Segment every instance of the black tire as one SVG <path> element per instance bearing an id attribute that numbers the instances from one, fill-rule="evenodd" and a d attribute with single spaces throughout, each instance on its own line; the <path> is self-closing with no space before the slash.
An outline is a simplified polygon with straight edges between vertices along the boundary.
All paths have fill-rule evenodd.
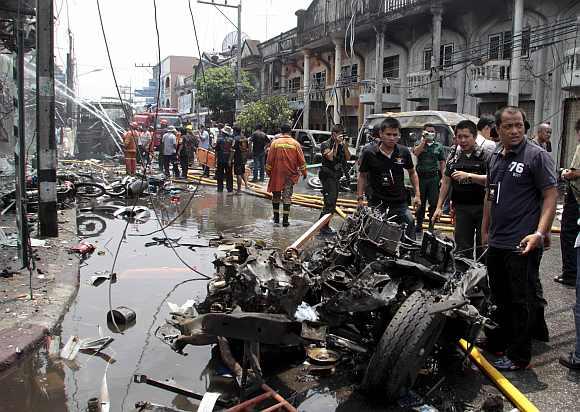
<path id="1" fill-rule="evenodd" d="M 307 185 L 312 189 L 321 190 L 322 188 L 322 184 L 319 177 L 317 176 L 313 177 L 309 177 L 307 180 Z"/>
<path id="2" fill-rule="evenodd" d="M 432 293 L 424 291 L 415 291 L 403 303 L 387 327 L 368 365 L 361 388 L 370 395 L 381 400 L 393 401 L 398 399 L 406 393 L 414 385 L 418 372 L 431 352 L 440 335 L 445 323 L 445 317 L 440 314 L 430 315 L 428 311 L 430 306 L 434 301 Z"/>
<path id="3" fill-rule="evenodd" d="M 125 185 L 119 184 L 118 185 L 114 185 L 106 189 L 105 193 L 110 196 L 113 197 L 125 197 L 127 194 L 127 189 Z"/>
<path id="4" fill-rule="evenodd" d="M 94 198 L 102 196 L 105 194 L 105 190 L 103 186 L 95 183 L 76 183 L 75 186 L 77 196 Z"/>
<path id="5" fill-rule="evenodd" d="M 77 226 L 79 235 L 87 238 L 90 237 L 95 237 L 101 235 L 105 231 L 107 226 L 105 220 L 100 217 L 93 215 L 81 215 L 77 217 Z"/>

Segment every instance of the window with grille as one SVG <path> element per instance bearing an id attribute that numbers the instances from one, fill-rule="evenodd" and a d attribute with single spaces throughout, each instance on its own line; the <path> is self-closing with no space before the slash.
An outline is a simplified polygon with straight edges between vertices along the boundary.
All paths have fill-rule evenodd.
<path id="1" fill-rule="evenodd" d="M 501 59 L 508 60 L 512 58 L 513 50 L 516 44 L 521 44 L 521 57 L 529 57 L 530 47 L 531 32 L 529 28 L 525 28 L 522 33 L 514 38 L 511 31 L 506 31 L 501 33 L 497 33 L 489 36 L 489 50 L 488 55 L 490 60 L 497 60 Z"/>
<path id="2" fill-rule="evenodd" d="M 383 61 L 383 78 L 394 79 L 399 77 L 399 55 L 385 57 Z"/>
<path id="3" fill-rule="evenodd" d="M 448 68 L 453 66 L 453 57 L 454 43 L 449 43 L 447 44 L 441 45 L 440 50 L 439 63 L 439 67 Z M 428 48 L 424 50 L 423 59 L 423 70 L 431 70 L 431 62 L 433 55 L 432 48 Z"/>
<path id="4" fill-rule="evenodd" d="M 313 88 L 324 89 L 326 85 L 326 71 L 321 71 L 312 74 L 312 86 Z"/>

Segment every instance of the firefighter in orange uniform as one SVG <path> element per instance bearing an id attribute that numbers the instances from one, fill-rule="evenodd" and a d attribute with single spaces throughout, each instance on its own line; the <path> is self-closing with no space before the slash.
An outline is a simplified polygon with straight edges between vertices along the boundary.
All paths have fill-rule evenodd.
<path id="1" fill-rule="evenodd" d="M 288 123 L 281 126 L 281 136 L 277 138 L 271 143 L 267 158 L 266 171 L 269 177 L 269 181 L 267 190 L 272 193 L 272 200 L 274 216 L 273 219 L 274 224 L 279 224 L 279 212 L 280 200 L 283 204 L 283 220 L 282 225 L 285 227 L 289 226 L 289 213 L 293 191 L 293 187 L 298 181 L 300 173 L 305 180 L 307 176 L 305 158 L 300 144 L 290 136 L 291 127 Z"/>
<path id="2" fill-rule="evenodd" d="M 134 122 L 130 122 L 130 130 L 125 133 L 123 137 L 124 149 L 124 153 L 126 169 L 126 173 L 131 176 L 135 174 L 136 170 L 136 165 L 137 143 L 139 138 L 139 134 L 138 129 L 139 125 Z"/>

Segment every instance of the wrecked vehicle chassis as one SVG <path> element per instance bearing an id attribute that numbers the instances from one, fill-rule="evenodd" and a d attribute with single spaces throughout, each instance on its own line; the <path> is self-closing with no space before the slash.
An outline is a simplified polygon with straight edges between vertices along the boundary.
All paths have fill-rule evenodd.
<path id="1" fill-rule="evenodd" d="M 370 395 L 391 401 L 397 399 L 413 386 L 420 368 L 441 349 L 452 347 L 459 338 L 474 339 L 483 326 L 493 326 L 485 315 L 489 309 L 487 280 L 485 267 L 470 260 L 453 256 L 454 243 L 426 231 L 421 244 L 404 237 L 404 227 L 389 220 L 378 211 L 362 208 L 345 222 L 335 239 L 301 257 L 243 242 L 231 245 L 225 253 L 214 261 L 217 276 L 208 283 L 208 294 L 204 301 L 196 305 L 198 315 L 189 317 L 178 315 L 168 322 L 182 332 L 171 344 L 180 353 L 186 344 L 203 345 L 215 343 L 224 338 L 230 342 L 243 341 L 246 349 L 249 342 L 300 350 L 315 347 L 327 347 L 349 355 L 353 367 L 358 369 L 362 378 L 361 389 Z M 254 365 L 254 373 L 261 374 L 260 365 Z"/>

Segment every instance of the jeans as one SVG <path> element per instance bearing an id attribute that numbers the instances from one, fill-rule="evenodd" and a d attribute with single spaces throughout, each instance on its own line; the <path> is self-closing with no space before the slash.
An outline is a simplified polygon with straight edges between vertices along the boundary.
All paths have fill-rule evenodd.
<path id="1" fill-rule="evenodd" d="M 575 282 L 577 274 L 576 252 L 574 248 L 574 243 L 579 230 L 577 222 L 578 218 L 579 218 L 578 207 L 575 197 L 570 187 L 568 186 L 565 197 L 561 226 L 562 229 L 560 238 L 562 259 L 562 277 L 571 282 Z"/>
<path id="2" fill-rule="evenodd" d="M 258 176 L 259 174 L 259 179 L 260 181 L 264 181 L 265 158 L 265 152 L 261 152 L 263 153 L 254 154 L 253 157 L 253 180 L 258 180 Z"/>
<path id="3" fill-rule="evenodd" d="M 188 175 L 189 161 L 188 153 L 184 151 L 183 153 L 182 151 L 179 157 L 179 161 L 181 166 L 181 177 L 185 179 L 187 179 Z"/>
<path id="4" fill-rule="evenodd" d="M 487 263 L 492 299 L 497 308 L 494 318 L 498 325 L 496 329 L 487 331 L 490 347 L 495 351 L 505 351 L 508 358 L 514 362 L 526 365 L 531 362 L 531 346 L 534 312 L 536 299 L 535 294 L 535 275 L 538 271 L 541 254 L 540 250 L 535 250 L 526 255 L 522 255 L 518 251 L 489 247 L 487 254 Z"/>
<path id="5" fill-rule="evenodd" d="M 574 309 L 575 320 L 576 336 L 575 357 L 580 360 L 580 246 L 574 250 L 576 250 L 577 263 L 576 286 L 576 303 Z"/>
<path id="6" fill-rule="evenodd" d="M 222 193 L 224 185 L 224 178 L 226 182 L 226 187 L 228 192 L 233 192 L 233 171 L 231 163 L 227 163 L 218 162 L 217 165 L 215 175 L 217 182 L 217 191 Z"/>
<path id="7" fill-rule="evenodd" d="M 415 223 L 414 218 L 409 208 L 406 203 L 388 205 L 378 199 L 373 199 L 371 198 L 367 204 L 371 207 L 376 207 L 384 212 L 388 207 L 388 212 L 387 217 L 397 216 L 399 218 L 395 219 L 401 224 L 406 224 L 406 228 L 405 232 L 408 237 L 414 240 L 416 239 L 415 227 Z"/>
<path id="8" fill-rule="evenodd" d="M 424 177 L 419 177 L 420 194 L 421 206 L 416 210 L 417 224 L 417 228 L 418 230 L 422 229 L 424 219 L 427 208 L 427 202 L 429 205 L 428 209 L 429 213 L 429 221 L 431 224 L 431 218 L 436 208 L 439 194 L 439 186 L 440 180 L 438 176 L 434 175 L 435 176 Z"/>
<path id="9" fill-rule="evenodd" d="M 164 155 L 163 158 L 163 165 L 164 173 L 166 176 L 170 176 L 170 170 L 169 166 L 172 165 L 174 174 L 175 177 L 179 177 L 179 173 L 175 171 L 176 169 L 177 157 L 176 153 L 172 155 Z"/>

